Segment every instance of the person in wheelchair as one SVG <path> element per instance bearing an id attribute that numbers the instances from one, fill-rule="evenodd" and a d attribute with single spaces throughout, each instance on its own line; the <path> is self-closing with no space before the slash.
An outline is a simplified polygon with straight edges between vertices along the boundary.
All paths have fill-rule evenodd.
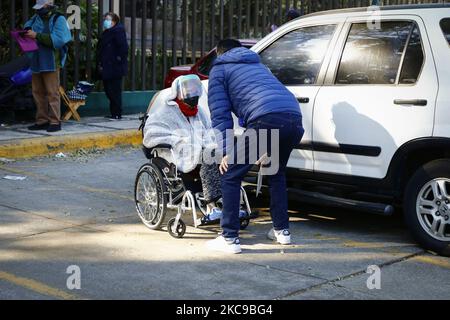
<path id="1" fill-rule="evenodd" d="M 215 161 L 207 165 L 203 160 L 203 155 L 205 151 L 211 154 L 216 147 L 215 136 L 211 129 L 211 121 L 207 112 L 208 108 L 201 80 L 195 75 L 180 76 L 174 81 L 172 87 L 161 91 L 153 101 L 147 115 L 148 117 L 145 123 L 143 145 L 149 149 L 164 145 L 171 145 L 171 150 L 161 150 L 158 154 L 168 162 L 176 165 L 177 169 L 183 173 L 190 173 L 198 168 L 205 201 L 207 205 L 206 214 L 201 220 L 202 225 L 212 224 L 221 220 L 222 212 L 218 204 L 222 197 L 219 170 Z M 246 211 L 242 210 L 241 216 L 245 215 Z"/>

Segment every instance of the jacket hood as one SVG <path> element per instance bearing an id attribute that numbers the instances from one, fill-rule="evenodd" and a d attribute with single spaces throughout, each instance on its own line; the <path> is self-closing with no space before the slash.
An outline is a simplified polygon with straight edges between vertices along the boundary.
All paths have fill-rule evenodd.
<path id="1" fill-rule="evenodd" d="M 234 48 L 220 56 L 216 59 L 214 65 L 225 64 L 237 63 L 250 64 L 260 63 L 260 59 L 259 55 L 252 51 L 244 47 L 240 47 L 238 48 Z"/>

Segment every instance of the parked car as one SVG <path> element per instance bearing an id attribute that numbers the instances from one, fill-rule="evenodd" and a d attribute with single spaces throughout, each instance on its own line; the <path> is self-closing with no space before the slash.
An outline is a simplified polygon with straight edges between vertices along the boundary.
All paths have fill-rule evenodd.
<path id="1" fill-rule="evenodd" d="M 172 67 L 167 74 L 164 83 L 164 88 L 171 87 L 173 81 L 178 77 L 184 75 L 191 74 L 195 74 L 199 76 L 201 80 L 207 80 L 209 76 L 209 73 L 212 67 L 212 64 L 217 56 L 216 52 L 216 48 L 214 48 L 206 55 L 199 60 L 198 60 L 196 64 Z M 240 40 L 243 46 L 250 48 L 257 43 L 257 40 Z"/>
<path id="2" fill-rule="evenodd" d="M 415 239 L 425 248 L 450 257 L 450 89 L 450 54 L 450 4 L 429 5 L 385 6 L 376 14 L 364 8 L 338 10 L 307 15 L 283 26 L 256 44 L 252 49 L 260 55 L 263 63 L 296 95 L 302 111 L 305 130 L 304 138 L 290 159 L 287 176 L 290 195 L 303 201 L 349 208 L 385 215 L 392 215 L 395 209 L 403 209 L 406 223 Z M 245 180 L 252 185 L 256 184 L 255 171 Z"/>

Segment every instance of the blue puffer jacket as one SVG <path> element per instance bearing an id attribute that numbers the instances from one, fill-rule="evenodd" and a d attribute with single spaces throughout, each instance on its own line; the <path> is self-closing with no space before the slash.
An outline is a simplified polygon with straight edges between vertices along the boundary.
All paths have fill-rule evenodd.
<path id="1" fill-rule="evenodd" d="M 301 115 L 299 104 L 295 97 L 270 71 L 267 67 L 260 63 L 260 57 L 254 52 L 248 49 L 242 47 L 233 49 L 218 57 L 215 62 L 210 74 L 209 80 L 208 101 L 211 114 L 212 124 L 213 128 L 220 130 L 224 135 L 226 130 L 233 128 L 232 112 L 239 118 L 244 126 L 264 115 L 274 113 L 288 113 Z"/>

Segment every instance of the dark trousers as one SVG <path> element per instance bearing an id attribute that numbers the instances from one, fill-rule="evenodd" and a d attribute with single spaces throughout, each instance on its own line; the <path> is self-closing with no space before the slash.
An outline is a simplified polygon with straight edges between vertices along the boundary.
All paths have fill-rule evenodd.
<path id="1" fill-rule="evenodd" d="M 122 117 L 122 78 L 117 78 L 119 79 L 115 79 L 103 80 L 105 94 L 106 94 L 110 102 L 110 107 L 111 115 L 114 117 L 118 116 Z"/>
<path id="2" fill-rule="evenodd" d="M 302 125 L 302 117 L 295 114 L 269 114 L 259 118 L 247 126 L 247 130 L 252 129 L 258 133 L 257 136 L 260 137 L 259 130 L 264 129 L 268 129 L 268 136 L 271 136 L 271 130 L 279 130 L 278 152 L 279 160 L 278 173 L 268 176 L 270 195 L 270 209 L 274 230 L 283 230 L 289 228 L 288 201 L 286 187 L 286 167 L 292 150 L 299 144 L 304 133 Z M 233 238 L 238 237 L 240 228 L 239 209 L 240 211 L 240 191 L 242 180 L 255 163 L 250 163 L 247 152 L 246 151 L 245 164 L 238 164 L 244 161 L 229 165 L 228 170 L 221 178 L 221 184 L 223 200 L 223 216 L 221 221 L 222 233 L 225 238 Z M 266 149 L 271 157 L 276 150 L 270 150 L 270 139 Z M 249 143 L 244 143 L 245 148 L 249 149 Z M 236 154 L 238 144 L 234 146 Z M 258 158 L 262 155 L 259 149 Z"/>

